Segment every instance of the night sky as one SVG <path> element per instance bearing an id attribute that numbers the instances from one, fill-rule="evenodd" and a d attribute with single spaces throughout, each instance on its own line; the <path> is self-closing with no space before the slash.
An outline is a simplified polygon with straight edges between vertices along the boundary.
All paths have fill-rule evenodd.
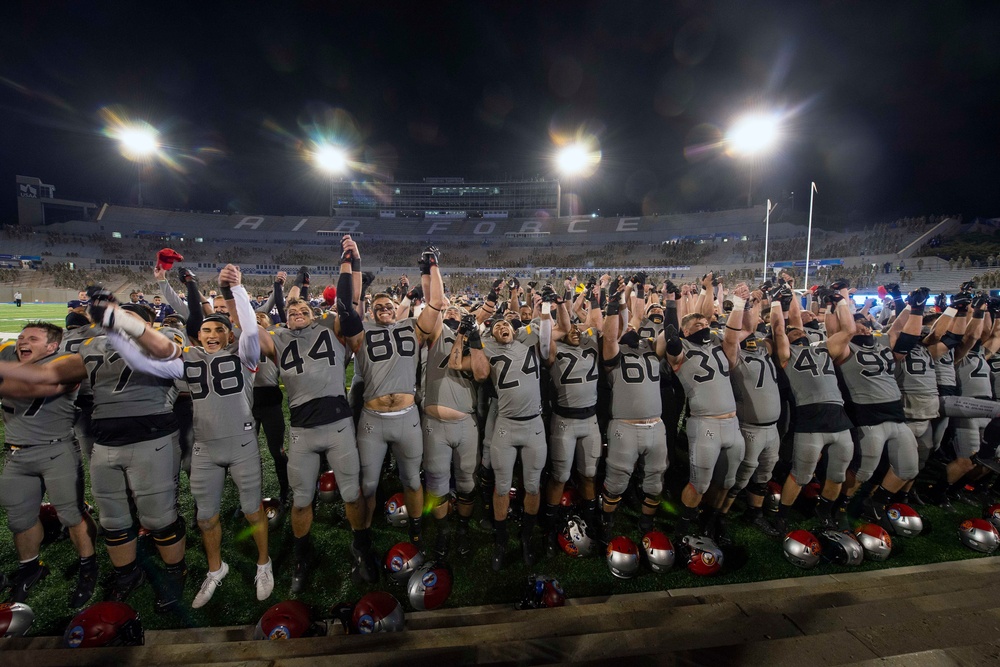
<path id="1" fill-rule="evenodd" d="M 968 216 L 1000 216 L 1000 194 L 995 182 L 1000 91 L 1000 2 L 703 1 L 669 2 L 274 2 L 127 3 L 6 1 L 0 10 L 0 119 L 0 222 L 16 218 L 14 175 L 31 175 L 56 186 L 59 197 L 134 204 L 137 169 L 101 131 L 109 116 L 145 119 L 161 130 L 166 158 L 143 170 L 145 204 L 159 207 L 307 215 L 326 214 L 325 184 L 303 155 L 311 139 L 328 135 L 352 147 L 356 177 L 404 180 L 456 175 L 471 180 L 554 177 L 552 141 L 582 135 L 598 139 L 603 158 L 594 176 L 565 186 L 579 191 L 585 211 L 632 214 L 744 206 L 752 167 L 755 198 L 786 201 L 793 191 L 795 209 L 807 211 L 810 180 L 818 182 L 817 213 L 853 214 L 876 220 L 898 215 L 960 212 Z M 784 137 L 775 153 L 752 162 L 728 154 L 718 140 L 740 112 L 755 109 L 782 112 Z"/>

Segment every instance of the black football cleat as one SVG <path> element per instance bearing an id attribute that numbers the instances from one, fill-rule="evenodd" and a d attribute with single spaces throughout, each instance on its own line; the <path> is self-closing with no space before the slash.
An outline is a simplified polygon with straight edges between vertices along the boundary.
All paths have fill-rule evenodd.
<path id="1" fill-rule="evenodd" d="M 719 547 L 731 547 L 734 543 L 732 536 L 729 530 L 727 518 L 723 515 L 719 515 L 716 519 L 714 540 Z"/>
<path id="2" fill-rule="evenodd" d="M 769 537 L 778 537 L 783 534 L 760 512 L 759 512 L 747 517 L 747 523 L 752 527 L 758 530 L 765 535 Z"/>
<path id="3" fill-rule="evenodd" d="M 114 577 L 112 586 L 107 597 L 107 601 L 120 602 L 126 602 L 131 594 L 146 582 L 146 575 L 144 570 L 140 567 L 136 566 L 132 573 L 125 577 Z"/>
<path id="4" fill-rule="evenodd" d="M 167 572 L 164 574 L 162 582 L 158 586 L 154 586 L 156 595 L 155 596 L 154 611 L 159 614 L 169 613 L 177 610 L 180 606 L 187 575 L 186 567 L 183 571 L 175 573 Z"/>
<path id="5" fill-rule="evenodd" d="M 90 567 L 81 567 L 78 574 L 77 583 L 75 589 L 71 592 L 69 600 L 69 607 L 75 609 L 83 606 L 92 598 L 95 591 L 98 579 L 99 571 L 96 562 Z"/>
<path id="6" fill-rule="evenodd" d="M 7 600 L 12 603 L 22 603 L 26 600 L 31 589 L 49 574 L 49 568 L 40 562 L 33 567 L 20 567 L 10 576 L 8 584 L 11 590 Z"/>
<path id="7" fill-rule="evenodd" d="M 537 559 L 533 549 L 532 540 L 529 538 L 522 540 L 521 545 L 523 562 L 529 567 L 533 566 Z"/>
<path id="8" fill-rule="evenodd" d="M 379 567 L 378 560 L 373 550 L 369 549 L 365 552 L 360 551 L 351 545 L 351 553 L 354 559 L 354 572 L 364 583 L 373 584 L 379 582 Z"/>
<path id="9" fill-rule="evenodd" d="M 310 565 L 307 559 L 302 559 L 295 562 L 293 569 L 292 579 L 290 591 L 293 594 L 299 594 L 303 592 L 309 573 Z"/>
<path id="10" fill-rule="evenodd" d="M 455 547 L 456 551 L 459 556 L 467 556 L 472 553 L 472 549 L 467 528 L 460 525 L 459 526 L 456 531 Z"/>
<path id="11" fill-rule="evenodd" d="M 491 566 L 494 572 L 499 572 L 502 570 L 506 553 L 506 547 L 504 544 L 496 543 L 493 550 Z"/>

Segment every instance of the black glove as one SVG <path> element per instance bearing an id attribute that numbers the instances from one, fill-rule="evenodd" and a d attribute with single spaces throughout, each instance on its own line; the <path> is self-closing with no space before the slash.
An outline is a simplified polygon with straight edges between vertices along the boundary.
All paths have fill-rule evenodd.
<path id="1" fill-rule="evenodd" d="M 475 315 L 466 315 L 461 318 L 457 333 L 466 336 L 473 330 L 477 328 L 477 321 Z"/>
<path id="2" fill-rule="evenodd" d="M 666 351 L 672 356 L 679 356 L 683 350 L 683 346 L 679 337 L 677 328 L 673 324 L 669 324 L 664 329 L 664 336 L 666 343 Z"/>
<path id="3" fill-rule="evenodd" d="M 534 290 L 537 286 L 537 281 L 529 281 L 527 284 L 530 289 Z"/>
<path id="4" fill-rule="evenodd" d="M 614 279 L 609 287 L 608 300 L 606 310 L 606 314 L 610 316 L 615 316 L 620 313 L 621 305 L 620 300 L 621 296 L 624 291 L 624 283 L 623 279 L 620 275 L 618 278 Z"/>
<path id="5" fill-rule="evenodd" d="M 906 303 L 911 307 L 911 314 L 918 315 L 923 314 L 926 303 L 929 296 L 929 290 L 926 288 L 919 288 L 919 289 L 911 291 L 906 298 Z"/>
<path id="6" fill-rule="evenodd" d="M 487 297 L 487 301 L 495 303 L 499 300 L 499 295 L 498 291 L 504 283 L 504 279 L 500 278 L 492 282 L 491 290 Z"/>
<path id="7" fill-rule="evenodd" d="M 415 299 L 423 299 L 424 295 L 423 294 L 422 287 L 418 285 L 412 289 L 407 292 L 406 297 L 412 301 Z"/>
<path id="8" fill-rule="evenodd" d="M 295 285 L 301 288 L 310 284 L 310 276 L 308 272 L 308 267 L 304 266 L 301 266 L 297 275 L 294 282 Z"/>
<path id="9" fill-rule="evenodd" d="M 434 245 L 426 247 L 428 248 L 422 253 L 421 258 L 423 260 L 430 266 L 439 266 L 440 250 Z"/>
<path id="10" fill-rule="evenodd" d="M 597 284 L 597 276 L 590 276 L 587 281 L 586 288 L 588 291 L 593 289 Z"/>
<path id="11" fill-rule="evenodd" d="M 183 267 L 178 267 L 177 272 L 179 279 L 182 284 L 186 284 L 189 280 L 196 281 L 197 279 L 196 275 L 190 269 Z"/>
<path id="12" fill-rule="evenodd" d="M 902 298 L 901 291 L 899 284 L 895 283 L 888 283 L 883 286 L 887 293 L 889 295 L 895 300 L 899 300 Z"/>
<path id="13" fill-rule="evenodd" d="M 985 294 L 978 294 L 972 299 L 971 303 L 971 307 L 975 310 L 980 309 L 982 305 L 987 305 L 989 301 L 989 296 Z"/>
<path id="14" fill-rule="evenodd" d="M 555 303 L 559 300 L 559 296 L 550 285 L 547 285 L 541 290 L 540 295 L 543 302 L 550 303 Z"/>
<path id="15" fill-rule="evenodd" d="M 951 300 L 951 306 L 954 307 L 959 315 L 963 315 L 967 313 L 972 301 L 971 295 L 967 293 L 954 294 Z"/>
<path id="16" fill-rule="evenodd" d="M 833 303 L 833 296 L 836 295 L 839 300 L 840 296 L 839 293 L 833 291 L 827 288 L 818 288 L 815 293 L 815 298 L 821 305 L 825 305 Z"/>
<path id="17" fill-rule="evenodd" d="M 988 309 L 992 317 L 995 319 L 998 313 L 1000 313 L 1000 297 L 990 297 L 988 305 Z"/>
<path id="18" fill-rule="evenodd" d="M 850 287 L 850 280 L 842 278 L 837 280 L 830 284 L 829 288 L 836 291 Z"/>
<path id="19" fill-rule="evenodd" d="M 515 277 L 511 277 L 507 282 L 507 286 L 511 291 L 520 287 L 519 280 Z"/>
<path id="20" fill-rule="evenodd" d="M 476 349 L 483 350 L 483 345 L 478 327 L 473 327 L 466 337 L 466 340 L 470 349 Z"/>
<path id="21" fill-rule="evenodd" d="M 960 290 L 961 292 L 970 293 L 977 288 L 977 283 L 973 280 L 961 283 Z"/>

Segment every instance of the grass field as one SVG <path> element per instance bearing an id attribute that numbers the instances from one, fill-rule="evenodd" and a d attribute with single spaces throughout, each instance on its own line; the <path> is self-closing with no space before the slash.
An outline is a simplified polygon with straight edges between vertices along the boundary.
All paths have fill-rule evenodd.
<path id="1" fill-rule="evenodd" d="M 0 308 L 0 340 L 16 336 L 27 322 L 38 320 L 48 321 L 63 326 L 67 312 L 65 303 L 45 304 L 24 303 L 20 309 L 11 303 L 1 303 Z"/>
<path id="2" fill-rule="evenodd" d="M 510 542 L 508 566 L 498 575 L 488 569 L 493 536 L 473 522 L 474 553 L 470 557 L 449 561 L 454 570 L 454 588 L 448 607 L 513 602 L 519 598 L 525 580 L 532 571 L 558 577 L 570 598 L 826 574 L 839 568 L 825 563 L 807 573 L 782 560 L 780 540 L 770 539 L 734 520 L 731 526 L 738 546 L 726 550 L 722 575 L 712 579 L 697 578 L 680 567 L 660 576 L 645 570 L 636 578 L 625 581 L 612 577 L 601 553 L 586 559 L 572 559 L 564 555 L 543 559 L 530 570 L 520 563 L 517 541 Z M 270 550 L 275 567 L 276 587 L 271 599 L 258 603 L 253 590 L 255 550 L 244 520 L 232 516 L 239 502 L 235 487 L 228 481 L 223 501 L 223 554 L 231 572 L 206 608 L 194 611 L 189 606 L 207 570 L 198 531 L 189 529 L 187 559 L 190 570 L 183 609 L 175 615 L 158 616 L 153 611 L 153 593 L 148 585 L 133 595 L 129 602 L 139 611 L 146 629 L 253 624 L 269 606 L 290 597 L 291 539 L 287 517 L 282 526 L 270 532 Z M 322 612 L 340 601 L 355 601 L 364 593 L 378 589 L 389 590 L 410 610 L 404 585 L 393 585 L 385 579 L 377 586 L 356 585 L 350 578 L 349 531 L 341 503 L 318 504 L 312 540 L 317 559 L 307 592 L 299 598 Z M 896 539 L 893 557 L 885 563 L 867 562 L 855 570 L 872 570 L 982 556 L 962 547 L 956 533 L 960 520 L 979 515 L 979 508 L 959 504 L 959 512 L 948 514 L 935 507 L 918 508 L 935 527 L 929 534 L 910 539 Z M 51 575 L 33 590 L 28 602 L 37 616 L 32 634 L 61 634 L 72 614 L 66 603 L 76 575 L 65 574 L 77 560 L 69 540 L 63 540 L 43 547 L 42 558 L 52 569 Z M 393 529 L 378 512 L 374 524 L 375 547 L 381 553 L 407 538 L 405 529 Z M 639 541 L 637 530 L 638 501 L 627 494 L 616 523 L 617 532 Z M 0 568 L 10 573 L 17 560 L 4 515 L 0 509 Z M 261 436 L 265 496 L 277 496 L 278 488 L 272 460 Z M 22 309 L 28 318 L 60 319 L 64 306 L 26 306 Z M 180 504 L 189 525 L 192 517 L 192 501 L 186 476 L 182 474 Z M 657 528 L 668 531 L 676 514 L 676 506 L 667 500 L 657 519 Z M 380 490 L 380 502 L 402 488 L 394 474 L 387 476 Z M 671 460 L 676 498 L 687 461 Z M 13 316 L 5 305 L 0 313 L 0 327 L 16 327 L 22 315 Z M 103 576 L 111 572 L 105 550 L 97 547 Z M 433 544 L 434 530 L 432 521 L 425 530 L 425 542 Z M 792 516 L 808 528 L 809 522 L 800 514 Z M 101 599 L 105 591 L 102 584 L 94 600 Z M 739 500 L 731 516 L 743 511 Z M 154 569 L 160 566 L 158 558 L 150 559 Z M 511 526 L 511 536 L 519 535 L 517 526 Z M 483 510 L 477 505 L 475 518 L 480 518 Z"/>

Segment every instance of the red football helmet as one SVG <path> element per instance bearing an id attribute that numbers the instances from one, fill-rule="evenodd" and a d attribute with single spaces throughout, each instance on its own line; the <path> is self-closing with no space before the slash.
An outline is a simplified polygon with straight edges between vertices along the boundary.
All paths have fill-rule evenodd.
<path id="1" fill-rule="evenodd" d="M 675 559 L 675 551 L 671 541 L 664 533 L 655 530 L 646 533 L 642 539 L 642 544 L 647 563 L 652 571 L 656 573 L 663 573 L 667 571 L 673 566 Z"/>
<path id="2" fill-rule="evenodd" d="M 157 268 L 161 268 L 167 270 L 171 269 L 174 263 L 177 262 L 183 261 L 184 257 L 176 251 L 170 248 L 163 248 L 157 253 L 156 262 Z"/>
<path id="3" fill-rule="evenodd" d="M 270 529 L 279 527 L 284 514 L 280 500 L 275 498 L 263 498 L 262 504 Z"/>
<path id="4" fill-rule="evenodd" d="M 629 579 L 636 575 L 639 568 L 639 550 L 635 543 L 627 537 L 619 536 L 612 538 L 608 545 L 606 552 L 606 560 L 611 573 L 616 577 L 622 579 Z"/>
<path id="5" fill-rule="evenodd" d="M 767 494 L 764 499 L 764 510 L 768 512 L 777 512 L 780 504 L 782 486 L 776 481 L 772 480 L 767 483 Z"/>
<path id="6" fill-rule="evenodd" d="M 857 539 L 864 549 L 865 555 L 869 560 L 878 561 L 884 561 L 888 559 L 891 554 L 892 548 L 892 541 L 890 535 L 880 526 L 875 524 L 867 523 L 860 526 L 855 533 Z"/>
<path id="7" fill-rule="evenodd" d="M 594 543 L 587 533 L 588 526 L 583 519 L 578 516 L 572 516 L 557 537 L 559 543 L 564 552 L 573 557 L 585 557 L 590 554 Z"/>
<path id="8" fill-rule="evenodd" d="M 307 605 L 297 600 L 288 600 L 272 606 L 262 615 L 256 626 L 254 633 L 254 639 L 280 640 L 307 637 L 326 635 L 324 623 L 313 621 L 311 610 Z"/>
<path id="9" fill-rule="evenodd" d="M 23 603 L 0 603 L 0 638 L 6 638 L 17 637 L 26 635 L 34 620 L 34 613 L 28 605 Z"/>
<path id="10" fill-rule="evenodd" d="M 990 522 L 999 532 L 1000 530 L 1000 503 L 988 506 L 985 510 L 983 518 Z"/>
<path id="11" fill-rule="evenodd" d="M 529 577 L 523 598 L 515 604 L 515 609 L 521 610 L 527 609 L 561 607 L 565 605 L 565 593 L 557 579 L 544 575 L 537 574 Z"/>
<path id="12" fill-rule="evenodd" d="M 821 491 L 821 485 L 819 481 L 814 479 L 803 487 L 801 492 L 803 498 L 814 501 L 819 498 Z"/>
<path id="13" fill-rule="evenodd" d="M 683 537 L 683 542 L 689 553 L 687 565 L 689 571 L 695 575 L 704 576 L 712 576 L 719 572 L 723 563 L 723 551 L 709 538 L 691 535 Z"/>
<path id="14" fill-rule="evenodd" d="M 819 563 L 822 550 L 819 540 L 809 531 L 799 529 L 792 531 L 785 536 L 783 543 L 783 553 L 787 561 L 802 569 L 811 569 Z"/>
<path id="15" fill-rule="evenodd" d="M 902 503 L 895 503 L 888 506 L 886 511 L 886 515 L 891 525 L 893 533 L 898 536 L 909 537 L 920 535 L 923 530 L 923 521 L 921 516 L 910 506 Z"/>
<path id="16" fill-rule="evenodd" d="M 119 602 L 100 602 L 80 612 L 71 620 L 64 633 L 64 646 L 71 648 L 84 648 L 122 646 L 136 646 L 144 644 L 144 632 L 137 612 L 127 604 Z"/>
<path id="17" fill-rule="evenodd" d="M 403 493 L 400 492 L 393 495 L 386 502 L 384 506 L 386 518 L 390 525 L 397 528 L 401 528 L 406 526 L 408 522 L 408 512 L 406 507 Z"/>
<path id="18" fill-rule="evenodd" d="M 39 519 L 42 525 L 44 531 L 43 544 L 48 544 L 62 539 L 68 536 L 68 531 L 60 522 L 57 511 L 54 505 L 48 502 L 40 504 L 39 515 Z"/>
<path id="19" fill-rule="evenodd" d="M 334 471 L 326 471 L 321 474 L 317 483 L 317 492 L 321 501 L 326 502 L 333 502 L 338 498 L 339 490 Z"/>
<path id="20" fill-rule="evenodd" d="M 424 555 L 416 546 L 408 541 L 398 543 L 387 551 L 385 558 L 384 566 L 390 578 L 397 583 L 407 581 L 412 573 L 424 564 Z"/>
<path id="21" fill-rule="evenodd" d="M 991 554 L 995 552 L 1000 544 L 1000 535 L 990 522 L 984 519 L 974 518 L 963 521 L 959 528 L 959 537 L 963 544 L 971 549 L 982 553 Z"/>
<path id="22" fill-rule="evenodd" d="M 560 506 L 569 510 L 574 509 L 580 500 L 580 496 L 576 489 L 571 487 L 566 487 L 564 490 L 559 502 Z"/>
<path id="23" fill-rule="evenodd" d="M 450 595 L 452 588 L 452 574 L 444 565 L 437 563 L 427 563 L 418 569 L 410 576 L 408 586 L 408 594 L 409 600 L 414 609 L 420 611 L 436 609 L 445 603 Z"/>
<path id="24" fill-rule="evenodd" d="M 352 617 L 353 625 L 359 634 L 402 631 L 404 627 L 404 614 L 401 605 L 391 594 L 381 591 L 375 591 L 362 597 L 355 606 Z"/>
<path id="25" fill-rule="evenodd" d="M 327 307 L 333 306 L 336 300 L 337 296 L 337 289 L 335 285 L 330 284 L 325 287 L 322 294 L 324 302 Z"/>

